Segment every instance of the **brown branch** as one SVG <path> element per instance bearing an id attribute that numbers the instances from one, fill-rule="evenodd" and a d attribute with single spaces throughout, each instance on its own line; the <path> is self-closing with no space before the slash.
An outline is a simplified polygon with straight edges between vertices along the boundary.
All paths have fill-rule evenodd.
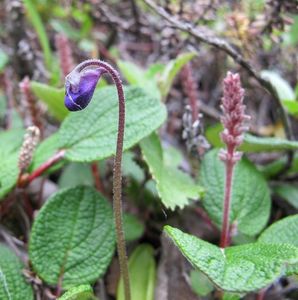
<path id="1" fill-rule="evenodd" d="M 205 43 L 225 52 L 228 55 L 236 62 L 241 66 L 271 95 L 276 104 L 279 109 L 279 113 L 285 130 L 286 135 L 289 140 L 294 140 L 294 136 L 288 115 L 284 109 L 276 91 L 275 87 L 271 83 L 271 82 L 261 77 L 261 76 L 245 58 L 231 45 L 225 40 L 215 36 L 215 35 L 204 27 L 194 27 L 192 23 L 183 22 L 179 20 L 175 17 L 166 12 L 163 8 L 158 6 L 154 1 L 150 0 L 143 0 L 148 5 L 159 15 L 168 21 L 175 28 L 185 32 L 189 34 L 199 41 Z M 291 164 L 293 155 L 293 151 L 288 151 L 288 159 L 287 166 Z"/>

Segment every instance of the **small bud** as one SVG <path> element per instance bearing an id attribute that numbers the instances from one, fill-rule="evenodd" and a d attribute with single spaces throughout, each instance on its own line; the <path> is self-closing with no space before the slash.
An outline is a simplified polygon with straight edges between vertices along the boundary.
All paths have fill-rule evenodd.
<path id="1" fill-rule="evenodd" d="M 66 81 L 65 86 L 66 90 L 65 99 L 65 105 L 69 111 L 78 111 L 83 109 L 87 107 L 93 96 L 97 83 L 101 76 L 101 75 L 105 73 L 105 70 L 101 68 L 97 68 L 95 69 L 87 69 L 80 72 L 76 71 L 76 69 L 66 76 Z"/>
<path id="2" fill-rule="evenodd" d="M 34 126 L 29 126 L 31 127 L 28 127 L 25 134 L 23 143 L 20 151 L 19 158 L 19 164 L 18 162 L 20 172 L 21 174 L 25 172 L 28 167 L 30 166 L 35 149 L 39 141 L 40 135 L 40 131 L 38 127 Z"/>

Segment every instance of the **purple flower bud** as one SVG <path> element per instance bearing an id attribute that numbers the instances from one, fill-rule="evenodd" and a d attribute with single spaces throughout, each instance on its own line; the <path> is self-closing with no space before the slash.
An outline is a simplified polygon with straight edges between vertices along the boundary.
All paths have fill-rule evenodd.
<path id="1" fill-rule="evenodd" d="M 95 69 L 86 69 L 80 72 L 76 71 L 76 69 L 66 76 L 66 81 L 65 86 L 66 90 L 65 97 L 65 105 L 69 111 L 78 111 L 83 109 L 87 107 L 92 98 L 98 81 L 100 77 L 106 71 L 100 67 Z"/>

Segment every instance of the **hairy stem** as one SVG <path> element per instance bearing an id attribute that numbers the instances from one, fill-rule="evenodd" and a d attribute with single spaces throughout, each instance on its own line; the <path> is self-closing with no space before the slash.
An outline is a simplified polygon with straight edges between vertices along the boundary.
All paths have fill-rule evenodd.
<path id="1" fill-rule="evenodd" d="M 80 72 L 88 67 L 96 66 L 102 68 L 112 77 L 113 81 L 116 86 L 118 95 L 119 105 L 118 132 L 117 139 L 116 154 L 114 160 L 113 187 L 113 207 L 115 223 L 117 244 L 117 249 L 119 258 L 120 270 L 123 280 L 124 286 L 125 300 L 131 300 L 130 291 L 130 287 L 127 256 L 125 238 L 123 229 L 122 212 L 122 174 L 121 169 L 123 145 L 125 124 L 125 98 L 121 79 L 118 72 L 109 64 L 99 60 L 91 59 L 83 62 L 76 67 L 74 71 Z"/>

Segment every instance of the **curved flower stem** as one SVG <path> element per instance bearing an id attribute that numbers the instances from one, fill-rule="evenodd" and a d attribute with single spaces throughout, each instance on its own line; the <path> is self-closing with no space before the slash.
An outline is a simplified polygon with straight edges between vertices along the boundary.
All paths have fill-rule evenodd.
<path id="1" fill-rule="evenodd" d="M 124 286 L 125 300 L 131 300 L 130 291 L 130 287 L 127 258 L 125 238 L 123 229 L 122 212 L 122 178 L 121 169 L 123 145 L 124 134 L 125 124 L 125 98 L 121 79 L 118 72 L 110 65 L 108 63 L 98 60 L 94 59 L 90 59 L 83 62 L 76 67 L 73 72 L 80 72 L 88 67 L 98 67 L 102 68 L 112 77 L 113 81 L 116 86 L 118 95 L 119 105 L 118 133 L 117 138 L 116 154 L 114 160 L 113 187 L 113 207 L 116 231 L 117 245 L 117 249 L 119 258 L 120 270 L 123 278 Z"/>

